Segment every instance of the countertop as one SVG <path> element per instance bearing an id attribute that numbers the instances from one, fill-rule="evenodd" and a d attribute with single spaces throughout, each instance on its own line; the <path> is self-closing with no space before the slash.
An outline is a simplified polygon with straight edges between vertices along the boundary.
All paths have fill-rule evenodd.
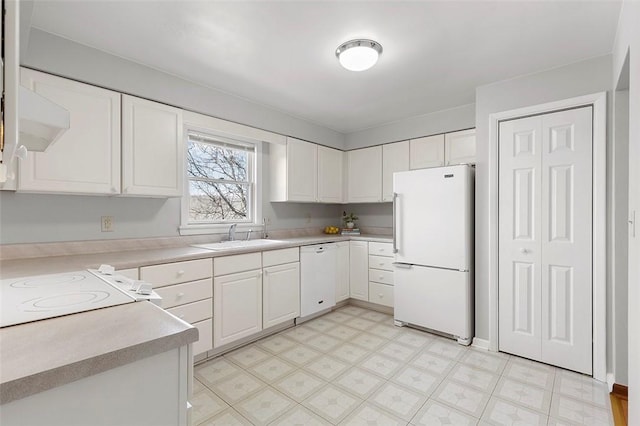
<path id="1" fill-rule="evenodd" d="M 149 302 L 137 302 L 13 326 L 0 329 L 0 404 L 22 398 L 150 356 L 196 341 L 198 337 L 197 329 Z M 0 261 L 0 279 L 75 271 L 97 267 L 101 264 L 109 264 L 118 269 L 124 269 L 172 262 L 211 258 L 229 255 L 324 243 L 354 240 L 380 242 L 392 242 L 389 236 L 372 235 L 350 236 L 317 235 L 296 238 L 278 239 L 280 243 L 261 248 L 238 248 L 216 251 L 193 247 L 164 248 L 62 256 L 56 256 Z"/>

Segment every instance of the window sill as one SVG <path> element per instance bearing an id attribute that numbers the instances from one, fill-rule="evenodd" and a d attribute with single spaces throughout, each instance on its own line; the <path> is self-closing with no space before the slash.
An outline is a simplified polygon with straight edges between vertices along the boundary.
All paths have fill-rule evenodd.
<path id="1" fill-rule="evenodd" d="M 178 228 L 180 236 L 211 234 L 228 234 L 231 224 L 192 224 L 190 225 L 183 225 Z M 237 223 L 236 232 L 241 233 L 245 233 L 252 229 L 254 234 L 262 232 L 263 226 L 262 224 L 248 223 Z"/>

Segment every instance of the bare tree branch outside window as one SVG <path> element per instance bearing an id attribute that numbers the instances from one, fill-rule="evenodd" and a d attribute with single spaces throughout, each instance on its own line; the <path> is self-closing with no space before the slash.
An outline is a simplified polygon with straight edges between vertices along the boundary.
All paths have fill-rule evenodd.
<path id="1" fill-rule="evenodd" d="M 212 143 L 197 141 L 190 138 L 188 143 L 187 160 L 190 199 L 189 218 L 190 222 L 227 222 L 250 221 L 251 190 L 252 186 L 250 168 L 250 157 L 252 153 L 241 147 L 234 149 L 227 144 L 220 145 Z"/>

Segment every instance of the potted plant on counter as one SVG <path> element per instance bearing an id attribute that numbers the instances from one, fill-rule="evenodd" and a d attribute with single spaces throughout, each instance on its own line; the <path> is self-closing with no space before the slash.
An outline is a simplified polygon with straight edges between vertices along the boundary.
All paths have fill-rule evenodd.
<path id="1" fill-rule="evenodd" d="M 352 229 L 355 227 L 355 223 L 359 218 L 352 212 L 351 211 L 348 215 L 344 210 L 343 212 L 342 221 L 343 221 L 347 229 Z"/>

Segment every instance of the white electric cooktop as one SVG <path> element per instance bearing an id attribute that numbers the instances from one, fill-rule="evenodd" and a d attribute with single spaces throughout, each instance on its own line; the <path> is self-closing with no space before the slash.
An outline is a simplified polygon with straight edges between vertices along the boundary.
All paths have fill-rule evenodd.
<path id="1" fill-rule="evenodd" d="M 0 327 L 4 327 L 107 307 L 130 303 L 141 299 L 132 294 L 128 294 L 121 286 L 123 277 L 115 276 L 105 276 L 96 271 L 87 270 L 83 271 L 0 280 Z"/>

